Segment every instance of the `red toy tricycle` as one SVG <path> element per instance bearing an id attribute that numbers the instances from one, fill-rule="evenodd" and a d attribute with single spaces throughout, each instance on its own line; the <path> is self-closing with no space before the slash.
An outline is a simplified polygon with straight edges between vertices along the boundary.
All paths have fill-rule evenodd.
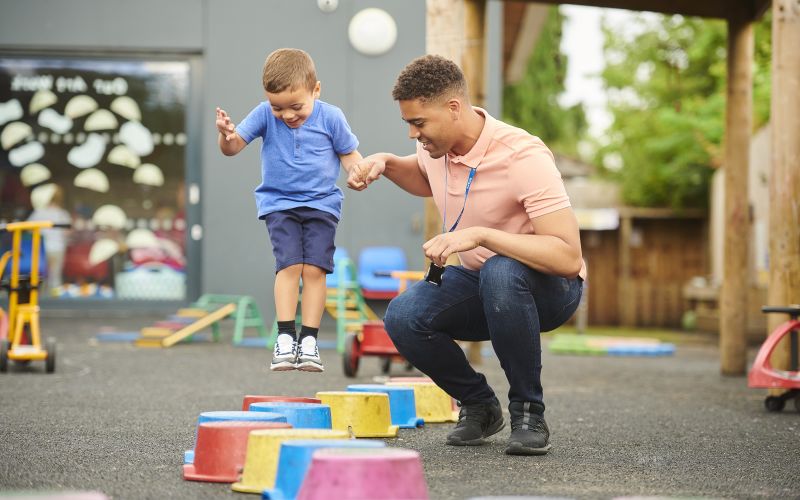
<path id="1" fill-rule="evenodd" d="M 348 377 L 356 377 L 361 357 L 366 356 L 376 356 L 381 357 L 381 371 L 385 374 L 389 374 L 392 361 L 406 362 L 406 370 L 414 369 L 398 352 L 385 329 L 382 321 L 365 321 L 360 331 L 349 335 L 345 341 L 345 346 L 343 356 L 343 366 L 344 374 Z M 403 292 L 407 288 L 409 281 L 418 281 L 423 278 L 424 273 L 416 271 L 393 271 L 388 273 L 391 277 L 400 280 L 398 294 Z"/>
<path id="2" fill-rule="evenodd" d="M 794 399 L 795 408 L 800 412 L 800 372 L 798 372 L 798 343 L 797 332 L 800 328 L 800 305 L 791 305 L 783 307 L 763 307 L 762 311 L 766 313 L 781 313 L 790 315 L 791 319 L 780 325 L 771 333 L 763 344 L 758 353 L 748 377 L 748 386 L 752 388 L 781 388 L 789 390 L 779 396 L 767 396 L 764 402 L 767 411 L 775 412 L 782 411 L 787 400 Z M 770 360 L 772 354 L 779 341 L 786 335 L 790 335 L 790 371 L 778 370 L 772 367 Z"/>

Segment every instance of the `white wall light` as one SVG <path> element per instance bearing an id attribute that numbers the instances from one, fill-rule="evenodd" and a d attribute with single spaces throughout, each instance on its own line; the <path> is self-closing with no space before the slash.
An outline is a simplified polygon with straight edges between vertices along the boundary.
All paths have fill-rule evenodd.
<path id="1" fill-rule="evenodd" d="M 320 10 L 324 12 L 333 12 L 338 6 L 338 0 L 317 0 L 317 3 Z"/>
<path id="2" fill-rule="evenodd" d="M 357 13 L 349 22 L 348 34 L 351 45 L 360 53 L 371 56 L 377 56 L 386 53 L 394 46 L 397 36 L 397 26 L 392 16 L 382 9 L 374 8 L 367 8 Z"/>

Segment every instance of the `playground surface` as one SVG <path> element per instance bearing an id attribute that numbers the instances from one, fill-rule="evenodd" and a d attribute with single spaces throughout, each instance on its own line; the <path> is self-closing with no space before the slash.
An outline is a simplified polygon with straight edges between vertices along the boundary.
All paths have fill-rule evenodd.
<path id="1" fill-rule="evenodd" d="M 442 499 L 508 495 L 579 498 L 611 498 L 626 496 L 733 498 L 797 498 L 800 494 L 800 416 L 790 404 L 782 413 L 767 413 L 763 405 L 765 391 L 748 389 L 745 377 L 719 376 L 719 351 L 713 343 L 678 343 L 674 356 L 628 357 L 556 355 L 545 346 L 543 379 L 553 450 L 544 457 L 513 457 L 502 454 L 509 426 L 483 447 L 445 447 L 444 438 L 453 424 L 431 424 L 421 429 L 401 429 L 397 439 L 386 439 L 387 445 L 412 449 L 421 454 L 431 499 Z M 105 327 L 131 332 L 155 321 L 157 317 L 60 318 L 44 316 L 42 334 L 58 338 L 58 358 L 55 374 L 45 374 L 42 361 L 25 367 L 11 366 L 8 374 L 0 374 L 0 492 L 42 490 L 99 491 L 114 499 L 260 498 L 232 492 L 229 485 L 183 481 L 181 471 L 183 452 L 193 445 L 197 417 L 202 411 L 240 409 L 244 394 L 312 396 L 318 391 L 343 390 L 351 383 L 373 383 L 381 375 L 378 359 L 364 358 L 356 378 L 344 377 L 340 357 L 334 350 L 322 350 L 326 373 L 268 372 L 270 353 L 265 349 L 232 347 L 230 328 L 223 325 L 223 342 L 179 344 L 170 348 L 139 348 L 130 343 L 91 341 Z M 489 355 L 480 366 L 505 406 L 507 385 L 497 359 Z M 322 340 L 334 341 L 333 329 L 323 324 Z M 407 375 L 402 366 L 394 364 L 392 375 Z"/>

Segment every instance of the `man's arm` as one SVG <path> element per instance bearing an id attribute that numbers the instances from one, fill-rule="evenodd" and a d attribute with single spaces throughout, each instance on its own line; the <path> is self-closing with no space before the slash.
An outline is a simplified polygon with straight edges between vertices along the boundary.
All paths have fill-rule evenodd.
<path id="1" fill-rule="evenodd" d="M 432 196 L 430 184 L 418 166 L 416 154 L 402 157 L 387 153 L 378 153 L 366 157 L 352 168 L 348 177 L 348 186 L 356 190 L 362 190 L 383 175 L 407 192 L 416 196 L 427 197 Z"/>
<path id="2" fill-rule="evenodd" d="M 473 227 L 439 235 L 430 240 L 423 245 L 426 256 L 441 267 L 452 253 L 470 250 L 482 246 L 494 252 L 517 260 L 532 268 L 545 273 L 570 278 L 577 276 L 583 264 L 578 225 L 571 208 L 566 208 L 532 219 L 535 234 L 515 234 L 487 227 Z"/>

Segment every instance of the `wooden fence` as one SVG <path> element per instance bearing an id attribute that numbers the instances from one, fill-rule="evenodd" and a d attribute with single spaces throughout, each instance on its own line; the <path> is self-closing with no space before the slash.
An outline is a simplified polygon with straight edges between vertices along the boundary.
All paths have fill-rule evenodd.
<path id="1" fill-rule="evenodd" d="M 707 226 L 705 212 L 688 212 L 679 214 L 666 210 L 624 208 L 620 210 L 620 228 L 613 231 L 581 231 L 583 254 L 588 266 L 588 325 L 614 325 L 680 328 L 682 315 L 687 306 L 682 294 L 683 285 L 694 276 L 703 276 L 709 273 Z"/>

